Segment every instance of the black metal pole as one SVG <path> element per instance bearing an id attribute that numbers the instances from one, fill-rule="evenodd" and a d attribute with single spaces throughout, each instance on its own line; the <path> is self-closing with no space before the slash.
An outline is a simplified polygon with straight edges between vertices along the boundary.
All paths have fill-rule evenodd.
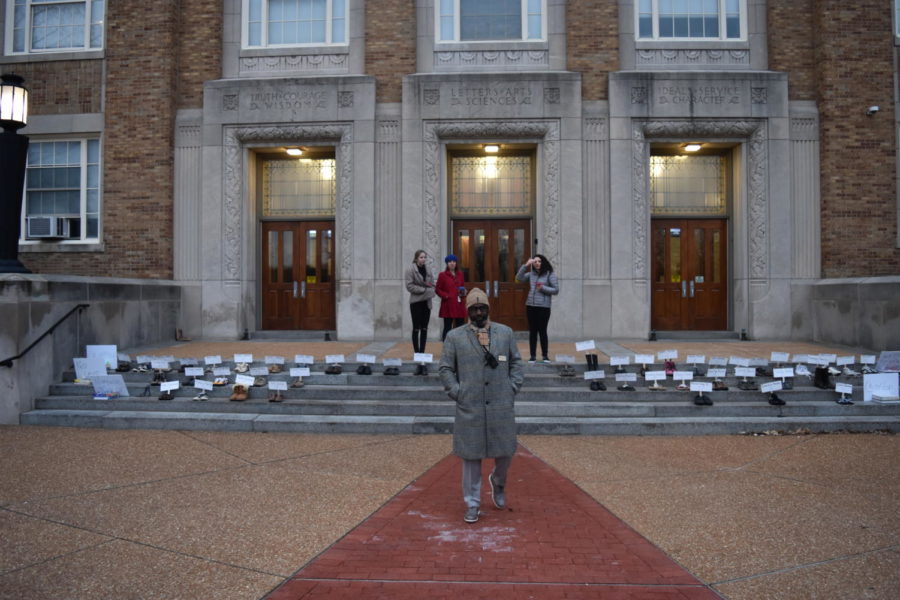
<path id="1" fill-rule="evenodd" d="M 21 212 L 29 138 L 10 130 L 0 131 L 0 273 L 32 273 L 18 259 L 18 246 L 21 229 Z"/>

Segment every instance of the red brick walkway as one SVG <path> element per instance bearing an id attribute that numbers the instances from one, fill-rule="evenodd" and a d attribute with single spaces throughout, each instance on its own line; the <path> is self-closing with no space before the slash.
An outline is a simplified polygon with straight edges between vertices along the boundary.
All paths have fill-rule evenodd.
<path id="1" fill-rule="evenodd" d="M 718 599 L 717 595 L 568 480 L 520 446 L 510 470 L 507 488 L 508 510 L 494 509 L 486 479 L 482 489 L 482 518 L 475 524 L 464 523 L 460 486 L 460 461 L 451 455 L 437 464 L 351 532 L 285 582 L 267 600 L 351 599 L 519 599 L 523 598 L 633 600 Z M 483 461 L 485 474 L 492 468 L 492 461 Z"/>

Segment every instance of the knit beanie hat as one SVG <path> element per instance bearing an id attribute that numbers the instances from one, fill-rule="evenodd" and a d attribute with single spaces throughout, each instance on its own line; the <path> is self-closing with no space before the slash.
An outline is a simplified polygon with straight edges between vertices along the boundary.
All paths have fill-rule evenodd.
<path id="1" fill-rule="evenodd" d="M 458 262 L 457 258 L 454 254 L 450 254 L 445 257 L 444 262 L 448 263 L 452 261 L 454 262 Z"/>
<path id="2" fill-rule="evenodd" d="M 489 306 L 488 296 L 480 288 L 474 288 L 469 291 L 466 297 L 466 307 L 467 309 L 476 304 L 483 304 Z"/>

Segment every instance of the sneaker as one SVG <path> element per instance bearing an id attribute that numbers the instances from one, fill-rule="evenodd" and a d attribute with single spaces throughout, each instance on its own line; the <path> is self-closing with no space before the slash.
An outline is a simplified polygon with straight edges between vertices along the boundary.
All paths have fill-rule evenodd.
<path id="1" fill-rule="evenodd" d="M 785 401 L 779 398 L 776 393 L 772 392 L 769 395 L 768 402 L 770 405 L 777 406 L 782 406 L 786 404 Z"/>
<path id="2" fill-rule="evenodd" d="M 301 377 L 297 377 L 291 382 L 290 387 L 293 388 L 300 388 L 304 386 L 305 385 Z"/>
<path id="3" fill-rule="evenodd" d="M 549 358 L 545 357 L 540 361 L 544 364 L 551 364 L 551 360 Z"/>
<path id="4" fill-rule="evenodd" d="M 862 367 L 861 372 L 864 374 L 875 374 L 879 371 L 867 365 Z"/>
<path id="5" fill-rule="evenodd" d="M 197 395 L 193 397 L 193 400 L 198 401 L 204 401 L 208 400 L 208 396 L 207 392 L 205 390 L 201 391 L 197 394 Z"/>
<path id="6" fill-rule="evenodd" d="M 627 383 L 623 383 L 616 388 L 620 391 L 632 391 L 630 392 L 636 391 L 634 387 Z"/>
<path id="7" fill-rule="evenodd" d="M 505 497 L 504 486 L 499 485 L 495 480 L 493 472 L 488 478 L 491 486 L 491 494 L 495 507 L 502 510 L 506 507 L 506 501 Z"/>
<path id="8" fill-rule="evenodd" d="M 746 380 L 738 383 L 738 389 L 745 391 L 754 391 L 758 389 L 757 384 L 752 380 Z"/>
<path id="9" fill-rule="evenodd" d="M 843 376 L 850 377 L 859 377 L 860 373 L 846 366 L 845 365 L 841 373 Z"/>
<path id="10" fill-rule="evenodd" d="M 599 380 L 594 379 L 590 381 L 589 388 L 593 391 L 602 391 L 606 389 L 604 384 Z"/>
<path id="11" fill-rule="evenodd" d="M 536 363 L 536 361 L 535 357 L 530 357 L 528 360 L 528 364 L 532 365 Z"/>
<path id="12" fill-rule="evenodd" d="M 713 390 L 716 391 L 728 391 L 728 387 L 723 380 L 715 380 L 713 383 Z"/>
<path id="13" fill-rule="evenodd" d="M 671 360 L 666 360 L 664 364 L 665 375 L 669 376 L 673 375 L 676 369 L 675 361 Z"/>
<path id="14" fill-rule="evenodd" d="M 174 394 L 170 391 L 165 391 L 160 394 L 158 398 L 161 401 L 170 401 L 174 399 Z"/>
<path id="15" fill-rule="evenodd" d="M 245 373 L 249 371 L 249 365 L 250 364 L 241 362 L 236 364 L 234 369 L 236 373 Z"/>
<path id="16" fill-rule="evenodd" d="M 827 370 L 830 375 L 835 376 L 840 375 L 841 371 L 834 367 L 830 366 L 828 366 Z"/>
<path id="17" fill-rule="evenodd" d="M 696 394 L 693 400 L 693 403 L 698 406 L 713 406 L 713 401 L 708 397 L 700 394 Z"/>
<path id="18" fill-rule="evenodd" d="M 687 391 L 689 390 L 689 386 L 685 383 L 681 383 L 675 387 L 679 391 Z"/>
<path id="19" fill-rule="evenodd" d="M 798 376 L 804 376 L 808 378 L 812 378 L 812 374 L 807 367 L 803 364 L 798 364 L 795 369 L 795 374 Z"/>
<path id="20" fill-rule="evenodd" d="M 648 390 L 653 391 L 661 391 L 665 389 L 664 386 L 661 385 L 658 380 L 654 380 L 653 384 L 649 386 L 648 385 Z"/>
<path id="21" fill-rule="evenodd" d="M 480 512 L 478 506 L 472 506 L 467 508 L 464 517 L 464 521 L 467 523 L 474 523 L 478 521 Z"/>
<path id="22" fill-rule="evenodd" d="M 855 403 L 854 402 L 845 396 L 842 396 L 842 397 L 836 400 L 836 403 L 840 405 L 852 405 Z"/>

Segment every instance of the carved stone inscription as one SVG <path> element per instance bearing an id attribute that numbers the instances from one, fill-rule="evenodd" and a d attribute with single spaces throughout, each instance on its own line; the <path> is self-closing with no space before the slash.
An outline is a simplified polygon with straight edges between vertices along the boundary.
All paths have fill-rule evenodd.
<path id="1" fill-rule="evenodd" d="M 248 106 L 250 110 L 289 110 L 322 109 L 326 108 L 327 102 L 327 95 L 324 91 L 308 90 L 300 91 L 272 92 L 257 92 L 250 94 Z"/>
<path id="2" fill-rule="evenodd" d="M 717 105 L 740 104 L 742 92 L 741 88 L 737 86 L 719 85 L 658 85 L 655 91 L 655 97 L 658 104 L 695 105 Z"/>
<path id="3" fill-rule="evenodd" d="M 450 105 L 455 106 L 508 106 L 533 104 L 532 92 L 531 87 L 513 86 L 479 87 L 470 88 L 462 87 L 450 89 Z"/>

